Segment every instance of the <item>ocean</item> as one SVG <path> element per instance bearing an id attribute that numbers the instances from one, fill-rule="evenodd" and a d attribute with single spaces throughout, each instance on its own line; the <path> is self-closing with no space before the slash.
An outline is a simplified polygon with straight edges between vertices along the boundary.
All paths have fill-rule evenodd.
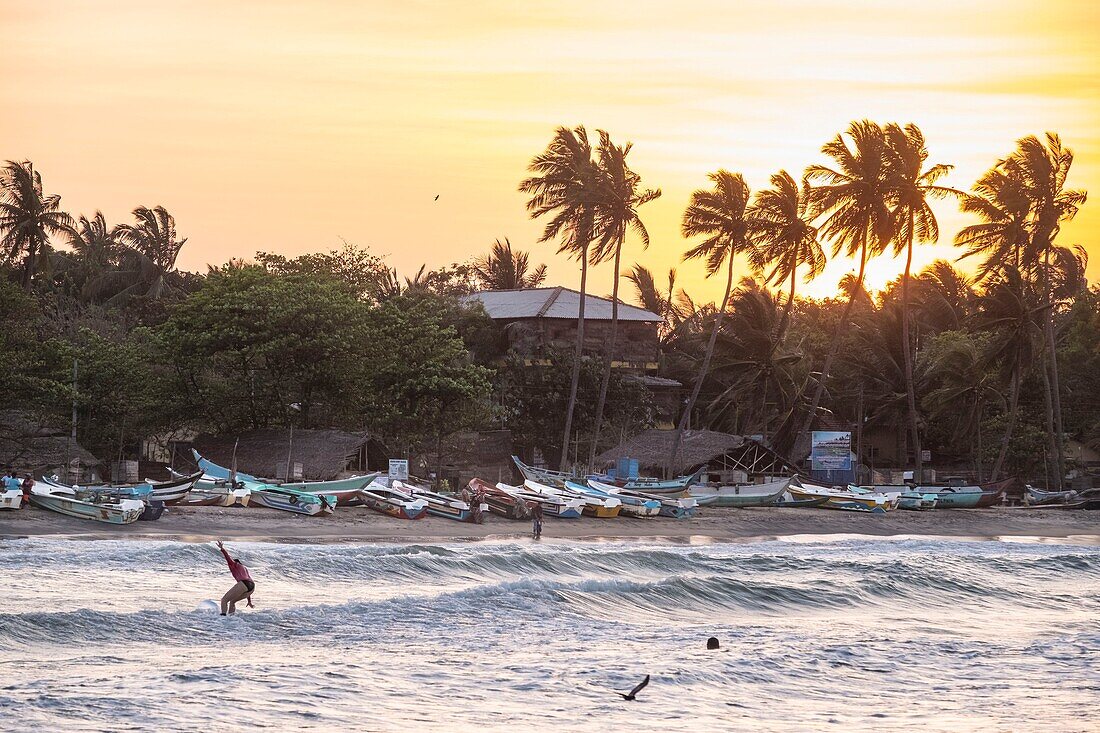
<path id="1" fill-rule="evenodd" d="M 198 609 L 202 600 L 219 598 L 233 581 L 212 544 L 159 541 L 0 540 L 0 731 L 235 731 L 239 730 L 424 731 L 1100 731 L 1100 547 L 1057 543 L 817 537 L 738 544 L 686 544 L 563 542 L 485 542 L 431 545 L 230 543 L 229 549 L 249 566 L 257 583 L 256 608 L 225 618 Z M 618 698 L 648 674 L 652 681 L 633 703 Z M 720 651 L 705 650 L 710 635 L 721 640 Z"/>

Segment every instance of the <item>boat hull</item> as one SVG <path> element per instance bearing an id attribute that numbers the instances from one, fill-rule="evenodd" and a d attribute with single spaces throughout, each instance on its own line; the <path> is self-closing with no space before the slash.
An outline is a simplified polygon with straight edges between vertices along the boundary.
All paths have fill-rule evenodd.
<path id="1" fill-rule="evenodd" d="M 21 489 L 11 489 L 0 493 L 0 510 L 17 510 L 22 507 L 23 499 L 23 494 Z"/>
<path id="2" fill-rule="evenodd" d="M 408 520 L 418 520 L 424 518 L 427 514 L 427 502 L 405 502 L 364 489 L 360 494 L 363 505 L 374 511 L 397 519 Z"/>
<path id="3" fill-rule="evenodd" d="M 897 507 L 897 498 L 888 501 L 876 495 L 865 496 L 840 492 L 830 492 L 824 495 L 820 493 L 800 487 L 791 486 L 787 490 L 794 500 L 804 500 L 824 498 L 824 502 L 820 504 L 821 508 L 877 514 L 883 514 Z"/>
<path id="4" fill-rule="evenodd" d="M 138 521 L 145 509 L 145 503 L 136 499 L 123 499 L 114 503 L 99 503 L 84 501 L 77 498 L 75 494 L 65 494 L 53 487 L 32 490 L 30 500 L 32 505 L 72 517 L 119 525 L 127 525 Z"/>
<path id="5" fill-rule="evenodd" d="M 252 489 L 249 494 L 249 505 L 269 508 L 299 514 L 311 516 L 331 515 L 336 501 L 323 496 L 315 495 L 306 492 L 296 492 L 274 487 Z"/>
<path id="6" fill-rule="evenodd" d="M 790 478 L 763 484 L 747 485 L 722 486 L 712 490 L 703 485 L 689 487 L 689 494 L 695 498 L 712 496 L 716 498 L 710 505 L 721 507 L 746 507 L 771 506 L 780 500 L 790 484 Z"/>

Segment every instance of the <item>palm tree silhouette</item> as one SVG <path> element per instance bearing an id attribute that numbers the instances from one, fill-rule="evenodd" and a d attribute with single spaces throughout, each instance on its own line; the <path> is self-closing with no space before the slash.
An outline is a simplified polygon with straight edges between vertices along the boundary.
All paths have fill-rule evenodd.
<path id="1" fill-rule="evenodd" d="M 17 162 L 8 160 L 0 176 L 0 250 L 4 251 L 4 263 L 12 263 L 22 255 L 24 259 L 22 281 L 25 291 L 30 289 L 32 277 L 37 270 L 47 267 L 50 250 L 49 237 L 55 234 L 64 234 L 72 225 L 71 217 L 60 209 L 60 196 L 56 194 L 45 195 L 40 174 L 34 168 L 30 161 Z"/>
<path id="2" fill-rule="evenodd" d="M 103 274 L 92 287 L 99 293 L 110 291 L 115 293 L 105 302 L 109 304 L 119 304 L 139 296 L 153 300 L 157 300 L 180 291 L 182 287 L 181 278 L 175 268 L 175 263 L 181 248 L 187 239 L 179 239 L 174 218 L 162 205 L 154 208 L 138 207 L 132 212 L 137 222 L 133 225 L 123 224 L 115 228 L 117 238 L 125 247 L 121 255 L 119 270 Z"/>
<path id="3" fill-rule="evenodd" d="M 509 290 L 538 288 L 546 278 L 546 265 L 542 264 L 530 271 L 529 253 L 513 250 L 509 240 L 505 238 L 503 242 L 496 240 L 488 254 L 475 260 L 473 264 L 473 269 L 481 287 L 487 290 Z"/>
<path id="4" fill-rule="evenodd" d="M 796 446 L 798 437 L 810 431 L 820 405 L 830 371 L 842 342 L 839 334 L 848 326 L 856 294 L 862 290 L 868 260 L 882 254 L 891 238 L 893 222 L 890 207 L 890 168 L 888 164 L 886 135 L 878 124 L 865 120 L 851 123 L 846 132 L 851 141 L 851 147 L 841 133 L 821 148 L 823 152 L 834 160 L 835 168 L 813 164 L 806 171 L 805 180 L 822 184 L 808 188 L 810 219 L 828 215 L 818 231 L 833 242 L 833 257 L 843 251 L 847 257 L 859 257 L 859 266 L 854 287 L 837 326 L 837 332 L 817 380 L 816 388 L 801 430 L 787 439 Z"/>
<path id="5" fill-rule="evenodd" d="M 909 425 L 914 448 L 915 464 L 914 478 L 920 483 L 923 475 L 923 467 L 920 422 L 913 379 L 913 342 L 911 336 L 909 289 L 914 246 L 918 242 L 936 242 L 939 236 L 938 222 L 929 204 L 929 199 L 940 199 L 960 194 L 953 189 L 936 185 L 937 181 L 949 172 L 952 167 L 941 163 L 925 169 L 928 153 L 923 135 L 916 125 L 910 124 L 903 127 L 891 122 L 884 128 L 890 152 L 890 166 L 892 170 L 892 187 L 895 198 L 893 215 L 895 221 L 894 256 L 906 251 L 906 262 L 901 284 L 901 324 Z"/>
<path id="6" fill-rule="evenodd" d="M 684 253 L 683 260 L 705 258 L 708 278 L 727 266 L 727 280 L 721 304 L 717 310 L 700 370 L 687 403 L 678 421 L 666 467 L 666 473 L 671 473 L 674 469 L 682 441 L 682 434 L 687 425 L 713 358 L 716 340 L 721 329 L 733 284 L 733 266 L 736 255 L 753 249 L 754 224 L 748 214 L 750 191 L 741 174 L 720 170 L 708 176 L 715 184 L 712 190 L 695 190 L 682 218 L 682 231 L 685 237 L 705 236 L 705 240 Z"/>
<path id="7" fill-rule="evenodd" d="M 605 345 L 604 368 L 595 415 L 595 422 L 588 463 L 590 468 L 594 463 L 603 422 L 603 414 L 609 386 L 612 362 L 617 340 L 620 273 L 622 248 L 629 230 L 633 230 L 642 242 L 643 249 L 649 248 L 649 234 L 638 213 L 641 206 L 661 196 L 660 189 L 640 189 L 641 177 L 629 168 L 626 159 L 633 145 L 629 142 L 623 146 L 615 145 L 607 132 L 599 130 L 598 163 L 602 181 L 603 195 L 597 209 L 597 225 L 598 237 L 590 257 L 592 264 L 598 264 L 610 258 L 613 262 L 612 314 L 610 333 Z"/>
<path id="8" fill-rule="evenodd" d="M 789 281 L 790 288 L 779 327 L 780 342 L 789 325 L 795 294 L 798 267 L 805 267 L 804 281 L 809 283 L 824 270 L 826 258 L 815 229 L 808 217 L 807 198 L 800 190 L 798 183 L 784 170 L 770 177 L 771 188 L 757 192 L 751 207 L 753 219 L 758 231 L 758 246 L 751 251 L 751 262 L 754 267 L 763 274 L 764 284 L 780 284 Z"/>
<path id="9" fill-rule="evenodd" d="M 579 126 L 573 130 L 563 127 L 557 129 L 545 151 L 534 158 L 528 168 L 534 175 L 521 182 L 518 191 L 528 194 L 527 209 L 531 218 L 550 217 L 539 240 L 546 241 L 561 238 L 558 252 L 567 252 L 581 262 L 580 293 L 576 345 L 558 469 L 565 470 L 569 460 L 568 451 L 576 402 L 584 344 L 584 318 L 590 246 L 595 236 L 596 211 L 602 192 L 602 175 L 592 155 L 592 149 L 584 126 Z"/>
<path id="10" fill-rule="evenodd" d="M 77 222 L 66 230 L 67 242 L 72 251 L 63 258 L 68 268 L 77 270 L 81 287 L 80 298 L 88 302 L 93 299 L 97 290 L 97 280 L 105 273 L 118 264 L 123 248 L 118 239 L 116 227 L 109 227 L 102 212 L 97 211 L 91 220 L 82 215 Z"/>

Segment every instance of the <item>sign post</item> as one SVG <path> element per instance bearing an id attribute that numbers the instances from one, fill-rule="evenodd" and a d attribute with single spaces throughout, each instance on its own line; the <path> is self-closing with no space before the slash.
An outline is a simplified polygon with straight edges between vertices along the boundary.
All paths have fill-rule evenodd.
<path id="1" fill-rule="evenodd" d="M 852 471 L 851 432 L 845 431 L 812 431 L 811 452 L 812 469 L 816 471 Z"/>
<path id="2" fill-rule="evenodd" d="M 409 479 L 409 464 L 408 460 L 390 459 L 388 465 L 388 474 L 390 478 L 405 481 Z"/>

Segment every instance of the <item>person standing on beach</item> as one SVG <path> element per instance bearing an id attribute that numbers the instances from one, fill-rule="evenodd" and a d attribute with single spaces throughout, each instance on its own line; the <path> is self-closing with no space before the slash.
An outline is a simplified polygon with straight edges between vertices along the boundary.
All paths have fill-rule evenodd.
<path id="1" fill-rule="evenodd" d="M 542 527 L 543 523 L 543 511 L 542 504 L 536 501 L 530 506 L 532 519 L 532 527 L 533 539 L 538 540 L 541 538 Z"/>
<path id="2" fill-rule="evenodd" d="M 221 599 L 221 615 L 235 614 L 236 602 L 246 599 L 248 607 L 254 608 L 251 597 L 255 589 L 255 585 L 246 566 L 237 558 L 231 558 L 225 549 L 220 539 L 216 544 L 226 561 L 232 575 L 237 582 Z"/>

